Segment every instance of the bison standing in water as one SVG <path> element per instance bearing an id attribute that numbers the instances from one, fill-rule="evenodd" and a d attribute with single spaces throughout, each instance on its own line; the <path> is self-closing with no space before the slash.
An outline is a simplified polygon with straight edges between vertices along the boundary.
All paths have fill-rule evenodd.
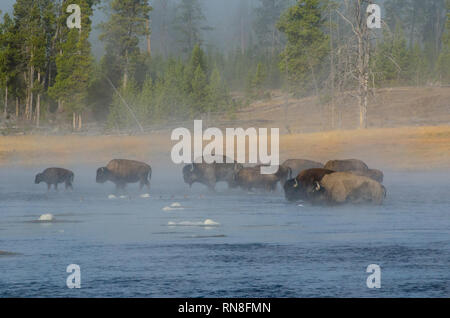
<path id="1" fill-rule="evenodd" d="M 267 191 L 275 191 L 277 186 L 278 182 L 289 173 L 290 169 L 281 166 L 275 174 L 261 174 L 261 165 L 254 167 L 246 167 L 241 169 L 235 173 L 234 178 L 234 184 L 240 187 L 249 191 L 254 188 L 263 189 Z"/>
<path id="2" fill-rule="evenodd" d="M 319 168 L 323 168 L 324 166 L 323 164 L 318 162 L 304 159 L 289 159 L 285 161 L 284 161 L 282 165 L 281 166 L 288 168 L 291 170 L 291 174 L 287 177 L 291 180 L 294 176 L 298 176 L 299 173 L 303 171 L 308 169 Z M 284 179 L 280 180 L 282 186 L 284 185 L 287 180 L 287 178 L 282 178 Z"/>
<path id="3" fill-rule="evenodd" d="M 356 159 L 348 159 L 346 160 L 332 160 L 327 162 L 325 166 L 326 170 L 327 169 L 333 170 L 337 172 L 350 172 L 357 175 L 362 176 L 368 177 L 378 182 L 383 183 L 384 175 L 382 171 L 375 169 L 370 169 L 363 161 Z"/>
<path id="4" fill-rule="evenodd" d="M 322 196 L 326 202 L 331 204 L 352 203 L 361 203 L 382 204 L 384 199 L 386 196 L 386 188 L 378 182 L 368 177 L 360 176 L 347 172 L 337 172 L 327 175 L 325 175 L 320 182 L 315 182 L 315 186 L 314 190 Z"/>
<path id="5" fill-rule="evenodd" d="M 48 168 L 41 173 L 37 174 L 35 178 L 35 184 L 39 184 L 39 183 L 43 182 L 47 184 L 48 190 L 50 190 L 52 184 L 54 186 L 56 191 L 59 183 L 65 183 L 65 189 L 73 189 L 74 173 L 69 170 L 61 168 Z"/>
<path id="6" fill-rule="evenodd" d="M 210 190 L 214 191 L 217 182 L 227 182 L 229 187 L 233 187 L 233 179 L 234 173 L 243 167 L 242 165 L 237 163 L 238 162 L 227 163 L 227 157 L 223 155 L 222 163 L 212 162 L 214 163 L 194 163 L 186 165 L 183 169 L 183 178 L 185 182 L 191 186 L 195 183 L 200 183 L 206 185 Z"/>
<path id="7" fill-rule="evenodd" d="M 122 159 L 115 159 L 110 161 L 106 167 L 102 167 L 97 170 L 96 181 L 98 183 L 104 183 L 108 181 L 113 182 L 116 186 L 116 190 L 123 190 L 128 183 L 140 183 L 140 190 L 145 186 L 150 190 L 150 182 L 152 171 L 151 167 L 147 164 L 138 161 Z"/>
<path id="8" fill-rule="evenodd" d="M 304 170 L 298 174 L 299 175 L 295 178 L 287 181 L 284 185 L 284 190 L 286 199 L 290 201 L 305 200 L 311 199 L 311 195 L 314 191 L 314 187 L 316 186 L 316 182 L 320 182 L 324 176 L 335 172 L 327 169 L 319 168 L 310 169 Z"/>
<path id="9" fill-rule="evenodd" d="M 324 167 L 326 169 L 332 170 L 340 172 L 359 171 L 365 171 L 369 170 L 368 166 L 363 161 L 356 159 L 347 159 L 345 160 L 331 160 L 326 163 Z"/>

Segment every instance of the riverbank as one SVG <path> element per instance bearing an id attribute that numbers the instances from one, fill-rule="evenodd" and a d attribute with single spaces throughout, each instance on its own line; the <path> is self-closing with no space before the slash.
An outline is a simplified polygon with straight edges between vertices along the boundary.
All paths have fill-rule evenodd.
<path id="1" fill-rule="evenodd" d="M 434 126 L 430 127 L 416 127 L 384 128 L 361 130 L 350 130 L 297 134 L 280 135 L 280 161 L 290 158 L 307 158 L 324 162 L 330 159 L 345 158 L 360 158 L 371 166 L 383 169 L 402 170 L 430 170 L 435 169 L 450 170 L 450 126 Z M 149 135 L 135 136 L 9 136 L 0 137 L 0 165 L 4 167 L 9 166 L 67 166 L 83 164 L 102 164 L 113 158 L 130 158 L 152 163 L 154 165 L 170 165 L 170 152 L 175 142 L 171 141 L 169 132 L 162 132 Z"/>

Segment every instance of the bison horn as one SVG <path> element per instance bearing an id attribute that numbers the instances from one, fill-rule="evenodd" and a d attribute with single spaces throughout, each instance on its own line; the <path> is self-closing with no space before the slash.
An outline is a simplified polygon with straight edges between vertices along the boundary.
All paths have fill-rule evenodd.
<path id="1" fill-rule="evenodd" d="M 298 186 L 298 181 L 296 178 L 295 181 L 294 187 L 297 188 Z"/>
<path id="2" fill-rule="evenodd" d="M 315 184 L 315 191 L 319 191 L 321 188 L 320 184 L 318 183 L 320 182 L 315 181 L 314 186 Z"/>

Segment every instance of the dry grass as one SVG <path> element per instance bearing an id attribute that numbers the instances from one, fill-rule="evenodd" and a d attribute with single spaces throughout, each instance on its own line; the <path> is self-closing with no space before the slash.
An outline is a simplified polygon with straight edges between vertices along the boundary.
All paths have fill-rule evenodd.
<path id="1" fill-rule="evenodd" d="M 450 126 L 436 126 L 434 127 L 413 127 L 339 131 L 286 135 L 280 136 L 280 145 L 281 159 L 294 158 L 307 158 L 324 162 L 330 159 L 347 158 L 359 158 L 367 162 L 370 166 L 383 169 L 404 170 L 417 169 L 421 170 L 438 169 L 450 170 Z M 150 162 L 155 165 L 170 165 L 170 150 L 175 143 L 171 141 L 169 132 L 144 136 L 22 136 L 0 137 L 0 165 L 4 166 L 13 165 L 36 165 L 40 166 L 86 164 L 102 164 L 113 158 L 129 158 Z"/>

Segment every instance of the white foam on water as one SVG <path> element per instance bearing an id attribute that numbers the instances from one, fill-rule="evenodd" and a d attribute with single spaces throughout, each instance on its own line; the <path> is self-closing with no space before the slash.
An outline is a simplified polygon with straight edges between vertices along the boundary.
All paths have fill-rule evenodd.
<path id="1" fill-rule="evenodd" d="M 54 220 L 54 216 L 51 214 L 44 214 L 40 216 L 38 220 L 39 221 L 45 221 L 49 222 Z"/>
<path id="2" fill-rule="evenodd" d="M 172 221 L 168 222 L 168 225 L 171 226 L 205 226 L 209 227 L 214 226 L 218 226 L 221 224 L 210 219 L 207 219 L 204 221 L 195 222 L 189 221 L 174 222 Z"/>
<path id="3" fill-rule="evenodd" d="M 128 197 L 124 195 L 122 195 L 118 198 L 122 199 L 126 199 Z"/>
<path id="4" fill-rule="evenodd" d="M 111 199 L 109 200 L 113 199 L 117 199 L 117 197 L 115 195 L 111 194 L 108 196 L 108 199 Z"/>
<path id="5" fill-rule="evenodd" d="M 148 194 L 143 194 L 139 197 L 144 198 L 150 198 L 150 194 L 146 193 Z"/>
<path id="6" fill-rule="evenodd" d="M 182 207 L 173 207 L 167 206 L 165 207 L 161 210 L 166 211 L 173 211 L 180 210 L 184 210 L 184 208 Z"/>
<path id="7" fill-rule="evenodd" d="M 161 210 L 166 211 L 171 211 L 180 210 L 184 210 L 185 208 L 181 206 L 182 205 L 178 202 L 176 202 L 172 203 L 170 206 L 166 206 Z"/>

